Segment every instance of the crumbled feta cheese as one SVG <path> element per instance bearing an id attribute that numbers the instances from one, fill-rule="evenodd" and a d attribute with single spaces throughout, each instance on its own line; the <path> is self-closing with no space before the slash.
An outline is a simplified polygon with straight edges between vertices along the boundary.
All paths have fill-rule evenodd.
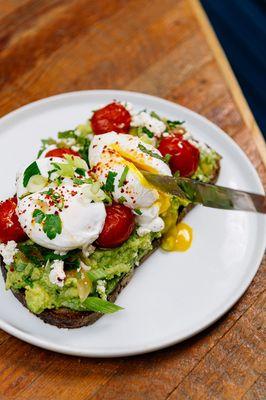
<path id="1" fill-rule="evenodd" d="M 55 260 L 51 266 L 51 270 L 49 274 L 50 283 L 55 284 L 60 287 L 63 287 L 64 285 L 64 280 L 66 276 L 65 272 L 64 271 L 64 262 L 61 260 Z"/>
<path id="2" fill-rule="evenodd" d="M 95 251 L 96 247 L 92 245 L 87 245 L 83 247 L 82 250 L 82 254 L 87 258 Z"/>
<path id="3" fill-rule="evenodd" d="M 67 252 L 66 251 L 62 251 L 56 250 L 55 249 L 54 254 L 57 255 L 63 256 L 67 254 Z"/>
<path id="4" fill-rule="evenodd" d="M 0 254 L 2 255 L 4 263 L 7 265 L 9 265 L 13 263 L 15 254 L 18 252 L 17 245 L 17 243 L 16 242 L 12 240 L 13 241 L 8 241 L 7 244 L 0 243 Z"/>
<path id="5" fill-rule="evenodd" d="M 102 299 L 105 300 L 107 299 L 106 290 L 106 281 L 104 280 L 98 280 L 97 283 L 96 290 Z"/>
<path id="6" fill-rule="evenodd" d="M 133 116 L 132 118 L 131 125 L 133 127 L 145 127 L 149 130 L 157 137 L 161 137 L 162 133 L 165 131 L 166 127 L 164 123 L 156 118 L 152 117 L 149 113 L 143 111 L 138 114 Z"/>
<path id="7" fill-rule="evenodd" d="M 88 271 L 92 268 L 91 267 L 87 265 L 82 261 L 80 259 L 80 269 L 81 267 L 84 271 Z"/>

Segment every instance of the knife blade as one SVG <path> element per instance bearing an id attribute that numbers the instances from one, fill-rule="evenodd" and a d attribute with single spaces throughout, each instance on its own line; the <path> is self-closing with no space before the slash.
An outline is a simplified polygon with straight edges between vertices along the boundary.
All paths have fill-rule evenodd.
<path id="1" fill-rule="evenodd" d="M 221 186 L 205 183 L 187 178 L 175 177 L 153 174 L 145 171 L 141 171 L 148 181 L 162 191 L 169 193 L 190 201 L 195 204 L 201 204 L 206 207 L 230 210 L 239 210 L 266 213 L 266 196 L 264 195 L 237 190 Z"/>

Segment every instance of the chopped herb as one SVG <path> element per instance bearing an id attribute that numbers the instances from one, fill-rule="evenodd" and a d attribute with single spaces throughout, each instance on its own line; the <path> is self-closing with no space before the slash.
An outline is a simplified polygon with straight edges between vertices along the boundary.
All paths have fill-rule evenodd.
<path id="1" fill-rule="evenodd" d="M 76 138 L 77 136 L 74 131 L 75 130 L 65 130 L 67 131 L 59 132 L 58 133 L 58 138 L 61 139 Z"/>
<path id="2" fill-rule="evenodd" d="M 123 186 L 125 182 L 127 174 L 129 170 L 129 167 L 127 166 L 126 165 L 121 175 L 118 185 L 119 188 Z"/>
<path id="3" fill-rule="evenodd" d="M 58 169 L 57 167 L 57 169 L 53 169 L 49 171 L 48 172 L 48 177 L 50 180 L 52 173 L 56 172 Z"/>
<path id="4" fill-rule="evenodd" d="M 36 161 L 35 161 L 29 165 L 24 172 L 23 181 L 23 186 L 25 187 L 27 186 L 29 181 L 32 176 L 37 175 L 41 175 L 38 165 Z"/>
<path id="5" fill-rule="evenodd" d="M 59 215 L 53 214 L 46 214 L 46 216 L 43 227 L 44 233 L 46 233 L 47 237 L 51 240 L 55 238 L 57 234 L 61 234 L 62 230 L 62 223 Z"/>
<path id="6" fill-rule="evenodd" d="M 180 121 L 178 120 L 174 121 L 168 120 L 166 121 L 168 126 L 170 127 L 168 128 L 174 128 L 179 125 L 181 125 L 186 121 Z"/>
<path id="7" fill-rule="evenodd" d="M 160 159 L 161 161 L 166 162 L 166 159 L 160 155 L 156 153 L 151 150 L 148 150 L 144 145 L 140 144 L 139 143 L 138 147 L 141 151 L 153 157 L 154 158 Z"/>
<path id="8" fill-rule="evenodd" d="M 45 213 L 39 209 L 35 209 L 33 213 L 33 217 L 35 221 L 35 222 L 40 224 L 45 218 Z"/>
<path id="9" fill-rule="evenodd" d="M 115 178 L 117 175 L 117 173 L 115 172 L 109 171 L 108 174 L 106 182 L 104 186 L 103 185 L 103 190 L 106 190 L 108 192 L 113 192 L 114 190 L 114 182 Z"/>
<path id="10" fill-rule="evenodd" d="M 142 213 L 140 209 L 134 209 L 134 212 L 139 215 L 142 215 Z"/>
<path id="11" fill-rule="evenodd" d="M 81 185 L 85 183 L 84 180 L 76 178 L 74 178 L 73 181 L 73 183 L 77 185 Z"/>
<path id="12" fill-rule="evenodd" d="M 153 132 L 152 132 L 147 128 L 144 126 L 142 129 L 142 131 L 146 134 L 148 134 L 146 135 L 150 138 L 153 138 L 154 135 Z"/>
<path id="13" fill-rule="evenodd" d="M 153 111 L 150 113 L 151 117 L 152 117 L 156 119 L 161 120 L 160 116 L 155 112 Z"/>
<path id="14" fill-rule="evenodd" d="M 123 196 L 122 196 L 118 198 L 118 202 L 121 204 L 124 204 L 122 203 L 126 202 L 126 198 Z"/>
<path id="15" fill-rule="evenodd" d="M 82 168 L 76 168 L 75 172 L 79 175 L 80 175 L 85 177 L 86 173 L 86 170 Z"/>
<path id="16" fill-rule="evenodd" d="M 168 163 L 169 163 L 170 159 L 171 159 L 172 155 L 167 153 L 164 157 L 165 162 Z"/>

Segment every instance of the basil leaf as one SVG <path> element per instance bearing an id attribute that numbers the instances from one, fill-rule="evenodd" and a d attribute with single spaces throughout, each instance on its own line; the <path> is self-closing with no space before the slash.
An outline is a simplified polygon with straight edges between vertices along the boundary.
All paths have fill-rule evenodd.
<path id="1" fill-rule="evenodd" d="M 107 179 L 105 185 L 103 185 L 103 190 L 106 190 L 108 192 L 113 192 L 114 190 L 114 182 L 115 178 L 117 175 L 117 173 L 115 172 L 109 171 L 108 174 Z"/>
<path id="2" fill-rule="evenodd" d="M 27 186 L 29 181 L 32 176 L 37 175 L 41 175 L 41 173 L 39 169 L 38 165 L 36 161 L 35 161 L 29 165 L 24 172 L 23 181 L 23 186 L 25 187 Z"/>
<path id="3" fill-rule="evenodd" d="M 44 222 L 43 229 L 44 233 L 46 233 L 47 237 L 51 240 L 55 238 L 57 234 L 61 234 L 62 230 L 62 223 L 59 215 L 55 214 L 47 214 Z"/>
<path id="4" fill-rule="evenodd" d="M 130 167 L 126 166 L 123 171 L 119 181 L 118 186 L 119 188 L 123 186 L 125 182 L 127 174 L 129 170 L 129 168 Z"/>
<path id="5" fill-rule="evenodd" d="M 40 223 L 44 220 L 45 216 L 45 213 L 39 209 L 35 209 L 33 213 L 33 217 L 36 223 Z"/>

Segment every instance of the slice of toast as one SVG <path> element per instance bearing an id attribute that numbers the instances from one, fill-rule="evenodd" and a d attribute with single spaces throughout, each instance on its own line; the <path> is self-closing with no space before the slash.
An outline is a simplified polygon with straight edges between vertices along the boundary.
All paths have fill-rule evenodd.
<path id="1" fill-rule="evenodd" d="M 36 316 L 40 318 L 45 322 L 58 327 L 59 328 L 67 328 L 71 329 L 89 325 L 97 321 L 103 314 L 95 312 L 85 311 L 75 311 L 62 307 L 57 309 L 48 309 L 37 315 Z M 108 299 L 109 301 L 114 302 L 119 294 L 131 279 L 134 273 L 134 269 L 133 269 L 122 278 L 112 293 L 109 294 Z M 27 308 L 24 291 L 23 289 L 18 291 L 12 290 L 15 297 Z M 153 249 L 141 259 L 140 265 L 160 246 L 160 239 L 155 239 L 153 243 Z M 179 215 L 178 222 L 180 222 L 187 214 L 190 211 L 195 207 L 191 204 L 184 208 Z M 218 160 L 217 166 L 211 179 L 210 183 L 214 183 L 217 181 L 220 169 L 220 164 Z M 0 263 L 3 276 L 6 281 L 7 271 L 1 255 L 0 257 Z"/>

